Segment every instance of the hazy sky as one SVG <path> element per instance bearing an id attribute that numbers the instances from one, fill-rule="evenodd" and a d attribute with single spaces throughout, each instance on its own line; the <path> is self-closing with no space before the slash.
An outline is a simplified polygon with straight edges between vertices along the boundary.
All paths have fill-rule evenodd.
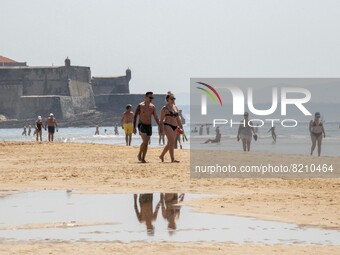
<path id="1" fill-rule="evenodd" d="M 127 67 L 132 70 L 131 93 L 143 93 L 147 90 L 152 90 L 157 93 L 166 93 L 169 89 L 176 93 L 189 92 L 190 77 L 340 77 L 340 1 L 322 0 L 238 0 L 232 1 L 166 0 L 135 1 L 127 0 L 0 0 L 0 54 L 18 61 L 27 61 L 29 66 L 63 65 L 66 56 L 70 57 L 72 65 L 91 66 L 92 76 L 123 76 Z"/>

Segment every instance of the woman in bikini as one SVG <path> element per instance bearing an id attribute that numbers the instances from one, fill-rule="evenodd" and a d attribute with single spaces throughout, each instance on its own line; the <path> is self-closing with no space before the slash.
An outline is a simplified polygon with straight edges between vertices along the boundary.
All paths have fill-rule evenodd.
<path id="1" fill-rule="evenodd" d="M 179 114 L 178 109 L 175 105 L 175 98 L 174 94 L 167 94 L 166 99 L 166 105 L 162 108 L 161 112 L 160 121 L 160 125 L 164 131 L 164 132 L 167 138 L 167 143 L 163 150 L 163 151 L 159 157 L 163 163 L 165 154 L 169 151 L 171 162 L 176 163 L 180 162 L 176 160 L 175 161 L 174 154 L 175 144 L 177 141 L 177 136 L 176 129 L 178 128 L 183 129 L 183 128 Z"/>
<path id="2" fill-rule="evenodd" d="M 318 156 L 320 156 L 321 152 L 321 148 L 322 138 L 326 136 L 325 133 L 325 131 L 322 123 L 320 120 L 320 113 L 316 111 L 314 120 L 311 120 L 309 125 L 309 129 L 311 137 L 312 143 L 311 149 L 311 153 L 310 154 L 312 155 L 317 143 L 318 147 Z"/>

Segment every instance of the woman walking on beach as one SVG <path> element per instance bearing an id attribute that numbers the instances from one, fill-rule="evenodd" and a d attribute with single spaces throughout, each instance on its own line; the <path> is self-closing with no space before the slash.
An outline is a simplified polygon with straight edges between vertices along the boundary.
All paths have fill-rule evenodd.
<path id="1" fill-rule="evenodd" d="M 311 151 L 310 155 L 312 155 L 317 143 L 318 147 L 318 156 L 320 156 L 321 152 L 321 148 L 322 138 L 325 137 L 325 131 L 322 123 L 320 120 L 321 115 L 319 114 L 321 113 L 317 112 L 316 111 L 314 120 L 311 120 L 309 125 L 309 129 L 311 137 L 312 142 Z"/>
<path id="2" fill-rule="evenodd" d="M 42 142 L 42 128 L 44 128 L 42 120 L 42 117 L 40 116 L 38 116 L 38 118 L 35 124 L 35 129 L 36 139 L 37 143 L 40 137 L 40 142 Z"/>
<path id="3" fill-rule="evenodd" d="M 182 132 L 183 128 L 179 114 L 178 108 L 175 105 L 175 98 L 174 94 L 168 94 L 166 97 L 166 105 L 162 108 L 161 112 L 160 121 L 160 126 L 164 128 L 161 129 L 164 131 L 167 138 L 167 143 L 163 150 L 163 151 L 159 157 L 163 163 L 164 161 L 164 155 L 169 151 L 171 162 L 176 163 L 180 162 L 176 160 L 175 159 L 174 155 L 175 143 L 177 143 L 177 133 L 178 133 Z"/>
<path id="4" fill-rule="evenodd" d="M 254 134 L 254 138 L 256 138 L 255 131 L 253 124 L 250 120 L 249 122 L 249 116 L 248 112 L 245 112 L 244 115 L 244 119 L 239 126 L 237 137 L 238 142 L 240 139 L 242 140 L 243 150 L 249 152 L 250 150 L 250 146 L 252 139 L 253 134 Z"/>

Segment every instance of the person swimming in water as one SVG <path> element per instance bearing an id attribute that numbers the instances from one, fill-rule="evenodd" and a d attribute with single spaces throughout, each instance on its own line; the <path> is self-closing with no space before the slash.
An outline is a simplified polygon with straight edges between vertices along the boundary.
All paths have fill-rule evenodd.
<path id="1" fill-rule="evenodd" d="M 323 137 L 325 138 L 326 136 L 323 124 L 321 120 L 320 119 L 321 116 L 319 112 L 317 112 L 316 111 L 314 120 L 311 120 L 309 126 L 309 130 L 311 137 L 312 143 L 310 155 L 312 155 L 317 143 L 318 149 L 318 156 L 322 155 L 321 154 L 321 146 Z"/>

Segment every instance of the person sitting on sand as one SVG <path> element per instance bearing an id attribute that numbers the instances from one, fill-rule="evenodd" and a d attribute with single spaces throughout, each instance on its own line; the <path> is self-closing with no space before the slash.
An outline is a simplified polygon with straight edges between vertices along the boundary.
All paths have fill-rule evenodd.
<path id="1" fill-rule="evenodd" d="M 255 132 L 252 121 L 249 121 L 249 116 L 248 112 L 245 112 L 244 115 L 244 119 L 239 126 L 238 132 L 237 135 L 237 141 L 242 140 L 242 144 L 244 152 L 245 151 L 250 151 L 250 147 L 252 139 L 252 134 L 256 135 L 255 134 Z"/>
<path id="2" fill-rule="evenodd" d="M 122 114 L 121 125 L 125 133 L 125 136 L 126 146 L 130 146 L 131 144 L 133 129 L 133 124 L 134 114 L 132 110 L 132 106 L 133 105 L 130 104 L 126 105 L 126 111 Z"/>
<path id="3" fill-rule="evenodd" d="M 183 128 L 179 115 L 178 109 L 175 104 L 175 99 L 176 99 L 174 94 L 168 94 L 166 97 L 166 105 L 161 109 L 160 124 L 161 128 L 164 127 L 163 129 L 165 134 L 167 138 L 167 143 L 159 157 L 163 163 L 165 154 L 169 151 L 170 156 L 172 164 L 173 163 L 177 163 L 180 161 L 176 160 L 175 161 L 174 153 L 175 145 L 177 142 L 177 134 L 178 130 L 183 130 Z"/>
<path id="4" fill-rule="evenodd" d="M 312 155 L 317 143 L 318 149 L 318 156 L 322 155 L 321 154 L 321 150 L 322 138 L 326 136 L 323 124 L 320 120 L 320 116 L 321 116 L 319 112 L 317 112 L 316 111 L 314 120 L 311 120 L 309 126 L 309 130 L 312 142 L 311 150 L 310 155 Z M 323 133 L 323 137 L 322 135 Z"/>
<path id="5" fill-rule="evenodd" d="M 221 139 L 221 135 L 219 127 L 217 127 L 215 131 L 216 133 L 215 139 L 209 139 L 204 142 L 204 144 L 206 144 L 210 142 L 213 143 L 220 143 Z"/>
<path id="6" fill-rule="evenodd" d="M 159 120 L 156 112 L 156 108 L 153 103 L 152 105 L 153 96 L 153 92 L 149 91 L 150 92 L 146 92 L 145 96 L 144 101 L 139 104 L 136 109 L 134 117 L 134 134 L 136 134 L 137 125 L 137 118 L 139 118 L 138 127 L 142 140 L 142 144 L 140 146 L 139 152 L 137 157 L 139 158 L 137 159 L 143 163 L 146 163 L 146 160 L 145 160 L 148 148 L 149 141 L 151 137 L 152 133 L 152 122 L 151 117 L 153 116 L 158 126 L 159 126 Z M 163 132 L 162 127 L 161 128 L 160 132 L 162 133 Z"/>

